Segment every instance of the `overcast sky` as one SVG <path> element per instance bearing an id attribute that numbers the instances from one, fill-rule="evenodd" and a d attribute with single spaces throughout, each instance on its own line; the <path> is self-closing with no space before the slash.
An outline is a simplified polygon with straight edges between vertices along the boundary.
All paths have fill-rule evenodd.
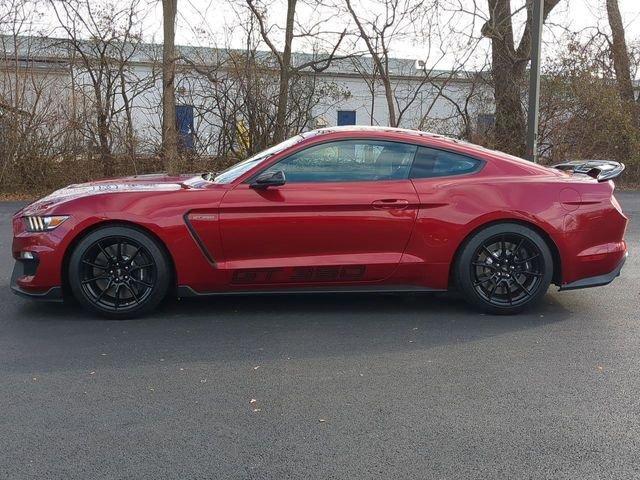
<path id="1" fill-rule="evenodd" d="M 206 38 L 216 35 L 218 42 L 224 42 L 225 34 L 230 25 L 238 22 L 237 12 L 242 8 L 232 8 L 229 2 L 218 0 L 178 0 L 179 14 L 177 29 L 177 42 L 181 44 L 197 44 L 203 41 L 194 34 L 194 30 L 201 27 L 209 32 Z M 604 30 L 608 29 L 605 7 L 605 0 L 562 0 L 549 19 L 549 25 L 546 29 L 545 40 L 552 42 L 558 31 L 554 24 L 570 27 L 574 31 L 598 26 Z M 622 16 L 627 29 L 627 35 L 630 42 L 640 39 L 640 0 L 619 0 Z M 405 41 L 391 46 L 395 55 L 412 58 L 418 58 L 423 54 L 424 46 L 419 43 Z M 154 13 L 149 18 L 149 32 L 156 40 L 161 39 L 161 7 L 157 6 Z M 280 25 L 284 25 L 285 8 L 269 9 L 269 20 Z M 514 8 L 524 0 L 511 0 Z M 365 0 L 361 3 L 377 4 L 375 0 Z M 487 0 L 479 0 L 479 4 L 484 5 Z M 459 0 L 463 3 L 471 0 Z"/>
<path id="2" fill-rule="evenodd" d="M 237 32 L 239 24 L 246 23 L 247 11 L 245 0 L 178 0 L 177 43 L 183 45 L 243 47 L 243 35 Z M 608 31 L 608 26 L 604 0 L 562 0 L 548 20 L 544 35 L 546 56 L 552 56 L 560 43 L 558 39 L 566 27 L 574 31 L 598 28 L 603 31 Z M 403 39 L 394 40 L 389 48 L 394 56 L 415 59 L 425 59 L 427 52 L 434 49 L 434 45 L 429 45 L 429 39 L 435 37 L 427 35 L 422 36 L 410 35 Z M 637 43 L 640 38 L 640 0 L 618 0 L 627 30 L 627 39 L 630 44 Z M 148 4 L 148 13 L 144 19 L 144 37 L 146 41 L 162 42 L 162 9 L 160 0 L 140 0 Z M 466 43 L 461 40 L 471 28 L 470 15 L 456 22 L 460 35 L 450 35 L 445 48 L 464 51 Z M 279 26 L 284 25 L 286 11 L 284 0 L 261 0 L 274 6 L 268 10 L 268 22 Z M 332 14 L 332 10 L 312 13 L 306 4 L 311 4 L 314 0 L 299 0 L 300 9 L 297 16 L 297 22 L 310 24 L 315 19 Z M 352 0 L 358 12 L 370 16 L 382 2 L 374 0 Z M 342 31 L 349 15 L 336 15 L 329 23 L 323 26 L 323 30 Z M 477 62 L 481 63 L 489 50 L 489 42 L 484 38 L 478 48 Z M 313 47 L 303 41 L 299 40 L 294 43 L 294 50 L 310 51 Z M 41 26 L 48 27 L 56 18 L 52 15 L 46 14 L 40 17 Z M 474 0 L 439 0 L 451 4 L 458 3 L 468 8 Z M 280 48 L 282 35 L 275 28 L 273 40 Z M 476 18 L 474 35 L 480 38 L 479 29 L 483 21 Z M 524 4 L 525 0 L 512 0 L 513 10 Z M 451 68 L 441 63 L 453 63 L 446 59 L 434 67 L 441 68 Z M 486 8 L 486 0 L 475 0 L 479 6 Z M 120 6 L 125 0 L 108 0 Z M 104 5 L 105 1 L 95 0 L 97 5 Z M 514 23 L 522 26 L 522 17 Z M 332 43 L 327 35 L 327 46 Z M 355 27 L 351 26 L 351 32 L 355 32 Z M 474 64 L 469 68 L 478 68 Z M 340 0 L 323 0 L 336 2 Z"/>

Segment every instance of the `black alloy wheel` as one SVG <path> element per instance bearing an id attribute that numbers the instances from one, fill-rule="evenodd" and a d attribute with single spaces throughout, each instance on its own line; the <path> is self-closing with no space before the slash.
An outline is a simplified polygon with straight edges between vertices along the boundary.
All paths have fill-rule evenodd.
<path id="1" fill-rule="evenodd" d="M 112 318 L 127 318 L 149 311 L 159 303 L 166 294 L 169 274 L 165 255 L 153 239 L 141 231 L 130 227 L 106 227 L 93 232 L 83 239 L 73 252 L 69 265 L 69 283 L 74 294 L 83 305 L 94 311 Z"/>
<path id="2" fill-rule="evenodd" d="M 83 290 L 88 299 L 95 304 L 105 308 L 114 310 L 125 309 L 141 304 L 152 291 L 157 276 L 155 262 L 146 249 L 141 245 L 130 238 L 122 237 L 108 237 L 97 241 L 85 251 L 82 259 L 80 277 Z"/>
<path id="3" fill-rule="evenodd" d="M 517 306 L 527 301 L 540 284 L 545 268 L 539 248 L 525 237 L 519 234 L 511 233 L 497 235 L 485 241 L 475 252 L 475 260 L 471 263 L 473 283 L 477 293 L 488 302 L 497 306 Z"/>
<path id="4" fill-rule="evenodd" d="M 456 267 L 458 284 L 469 301 L 492 313 L 515 313 L 538 301 L 548 289 L 553 273 L 553 266 L 551 253 L 545 241 L 538 233 L 527 227 L 516 224 L 498 224 L 481 231 L 469 240 L 463 249 Z"/>

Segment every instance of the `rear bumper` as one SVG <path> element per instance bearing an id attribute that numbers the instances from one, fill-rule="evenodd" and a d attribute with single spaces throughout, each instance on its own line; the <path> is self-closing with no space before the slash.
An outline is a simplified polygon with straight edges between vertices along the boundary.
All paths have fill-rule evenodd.
<path id="1" fill-rule="evenodd" d="M 14 294 L 32 299 L 56 302 L 61 302 L 63 299 L 63 295 L 62 288 L 58 286 L 51 287 L 44 290 L 28 290 L 22 287 L 18 283 L 18 279 L 24 279 L 29 277 L 32 275 L 28 275 L 35 273 L 34 268 L 37 268 L 37 264 L 35 267 L 27 262 L 20 260 L 16 260 L 11 278 L 10 287 Z"/>
<path id="2" fill-rule="evenodd" d="M 617 265 L 612 271 L 604 274 L 585 278 L 563 285 L 559 288 L 559 291 L 571 290 L 587 288 L 607 285 L 619 276 L 627 258 L 628 254 L 626 251 L 622 258 Z"/>

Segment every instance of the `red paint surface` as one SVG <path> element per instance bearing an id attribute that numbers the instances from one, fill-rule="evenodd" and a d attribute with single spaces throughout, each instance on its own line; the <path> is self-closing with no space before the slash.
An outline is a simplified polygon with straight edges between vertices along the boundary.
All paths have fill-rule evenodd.
<path id="1" fill-rule="evenodd" d="M 186 285 L 199 292 L 323 285 L 413 285 L 445 290 L 449 284 L 450 267 L 461 244 L 475 230 L 496 221 L 519 221 L 533 226 L 545 234 L 559 254 L 559 284 L 563 284 L 612 271 L 627 250 L 623 238 L 627 222 L 612 194 L 614 184 L 562 173 L 500 153 L 437 136 L 388 129 L 368 130 L 337 130 L 310 136 L 226 185 L 185 181 L 190 177 L 145 176 L 95 182 L 88 186 L 154 186 L 144 191 L 117 191 L 66 198 L 45 198 L 26 207 L 14 216 L 13 256 L 24 250 L 35 251 L 41 261 L 35 276 L 19 278 L 18 283 L 26 291 L 40 292 L 61 284 L 65 257 L 73 243 L 90 229 L 110 222 L 134 224 L 151 232 L 166 248 L 175 266 L 178 285 Z M 416 180 L 326 183 L 293 183 L 265 190 L 254 190 L 244 181 L 287 155 L 316 143 L 349 138 L 385 139 L 439 148 L 472 156 L 486 163 L 479 172 L 467 175 Z M 50 233 L 26 233 L 23 215 L 71 215 L 70 219 Z M 334 273 L 335 267 L 366 266 L 363 274 L 354 278 Z M 275 269 L 271 276 L 258 275 L 255 280 L 241 272 L 253 269 Z M 158 191 L 157 185 L 164 185 L 170 189 Z"/>

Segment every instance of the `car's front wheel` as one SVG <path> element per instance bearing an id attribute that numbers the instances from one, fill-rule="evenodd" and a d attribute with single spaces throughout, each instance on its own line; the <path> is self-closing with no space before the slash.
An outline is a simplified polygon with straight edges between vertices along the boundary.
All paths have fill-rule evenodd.
<path id="1" fill-rule="evenodd" d="M 553 259 L 549 248 L 544 239 L 535 231 L 523 225 L 511 223 L 504 223 L 490 226 L 478 232 L 466 242 L 457 260 L 455 267 L 457 284 L 467 301 L 487 312 L 497 314 L 513 314 L 533 305 L 543 297 L 549 287 L 553 274 Z"/>
<path id="2" fill-rule="evenodd" d="M 71 255 L 68 266 L 68 281 L 73 294 L 82 305 L 92 311 L 111 318 L 129 318 L 147 313 L 156 307 L 165 296 L 169 287 L 170 272 L 169 263 L 163 250 L 154 239 L 142 231 L 135 228 L 123 226 L 106 226 L 91 232 L 77 244 Z"/>

